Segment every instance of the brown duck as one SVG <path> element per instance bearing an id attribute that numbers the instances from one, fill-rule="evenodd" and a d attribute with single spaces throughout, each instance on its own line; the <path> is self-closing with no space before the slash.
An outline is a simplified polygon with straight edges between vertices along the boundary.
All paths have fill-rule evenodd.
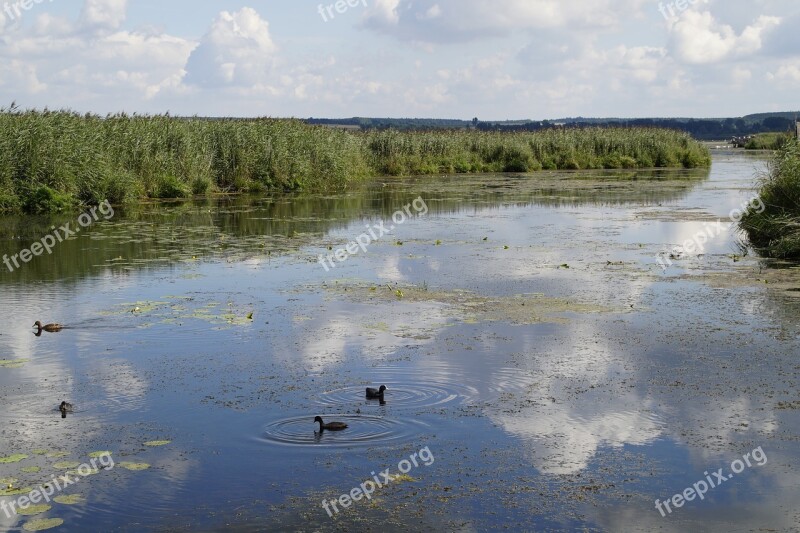
<path id="1" fill-rule="evenodd" d="M 315 423 L 319 423 L 320 428 L 320 432 L 325 430 L 334 431 L 340 431 L 349 428 L 347 424 L 340 422 L 331 422 L 326 424 L 320 416 L 316 416 L 314 420 Z"/>
<path id="2" fill-rule="evenodd" d="M 55 323 L 51 324 L 43 325 L 41 321 L 37 321 L 32 327 L 38 328 L 39 334 L 43 331 L 50 332 L 50 333 L 59 332 L 65 327 L 60 324 Z"/>

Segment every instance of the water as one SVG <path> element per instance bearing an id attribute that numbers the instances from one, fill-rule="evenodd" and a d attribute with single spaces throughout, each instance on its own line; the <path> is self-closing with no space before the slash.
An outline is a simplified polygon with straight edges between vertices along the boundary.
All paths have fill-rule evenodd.
<path id="1" fill-rule="evenodd" d="M 684 256 L 663 272 L 654 256 L 682 242 L 751 197 L 753 178 L 764 157 L 716 150 L 712 171 L 576 172 L 381 180 L 344 194 L 219 199 L 122 209 L 15 271 L 2 270 L 0 337 L 0 456 L 23 454 L 29 458 L 0 466 L 12 489 L 34 487 L 52 478 L 59 461 L 87 462 L 92 451 L 111 450 L 116 465 L 63 490 L 84 497 L 78 505 L 55 504 L 38 518 L 61 518 L 60 531 L 165 530 L 495 530 L 790 530 L 800 523 L 798 465 L 798 269 L 742 254 L 736 233 L 727 231 L 709 240 L 703 254 Z M 420 196 L 428 205 L 388 235 L 326 272 L 319 261 Z M 653 502 L 668 499 L 759 447 L 766 456 L 703 496 L 661 516 Z M 409 473 L 330 518 L 321 502 L 337 498 L 427 448 L 435 461 L 408 465 Z M 0 253 L 13 255 L 71 217 L 46 218 L 8 217 L 1 222 Z M 316 433 L 316 415 L 351 426 L 345 431 Z M 61 333 L 33 335 L 35 320 L 67 324 Z M 0 527 L 19 532 L 29 517 L 8 517 L 0 510 Z M 384 402 L 364 398 L 364 387 L 388 385 Z M 56 408 L 63 399 L 75 403 L 75 411 L 63 419 Z M 148 463 L 146 471 L 126 470 L 120 463 Z M 143 444 L 154 439 L 171 441 L 162 447 Z"/>

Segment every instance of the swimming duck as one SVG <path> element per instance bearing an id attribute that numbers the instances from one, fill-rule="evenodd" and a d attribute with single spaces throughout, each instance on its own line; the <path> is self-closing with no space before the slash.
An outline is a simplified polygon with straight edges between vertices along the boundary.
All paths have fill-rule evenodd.
<path id="1" fill-rule="evenodd" d="M 73 406 L 72 404 L 65 401 L 62 401 L 59 407 L 59 410 L 63 412 L 72 412 L 73 410 Z"/>
<path id="2" fill-rule="evenodd" d="M 371 388 L 366 388 L 366 398 L 383 399 L 384 393 L 387 388 L 385 385 L 381 385 L 379 389 Z"/>
<path id="3" fill-rule="evenodd" d="M 320 432 L 324 430 L 336 431 L 340 431 L 349 428 L 347 424 L 340 422 L 332 422 L 325 424 L 320 416 L 316 416 L 314 420 L 315 423 L 319 423 L 320 427 Z"/>
<path id="4" fill-rule="evenodd" d="M 37 321 L 32 327 L 38 328 L 39 332 L 43 331 L 50 332 L 58 332 L 60 331 L 65 327 L 60 324 L 55 323 L 53 324 L 42 325 L 41 321 Z"/>

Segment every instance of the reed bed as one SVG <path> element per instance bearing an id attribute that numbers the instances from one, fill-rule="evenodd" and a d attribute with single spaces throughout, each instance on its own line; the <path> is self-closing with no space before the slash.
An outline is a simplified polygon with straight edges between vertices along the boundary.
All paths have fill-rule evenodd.
<path id="1" fill-rule="evenodd" d="M 800 141 L 789 141 L 781 149 L 770 164 L 767 172 L 761 180 L 759 195 L 765 208 L 760 214 L 757 209 L 751 208 L 745 213 L 739 225 L 746 232 L 752 245 L 764 256 L 789 259 L 800 259 Z"/>
<path id="2" fill-rule="evenodd" d="M 543 169 L 574 169 L 680 167 L 693 168 L 710 164 L 709 152 L 687 134 L 671 130 L 638 128 L 624 129 L 556 129 L 530 133 L 481 132 L 470 130 L 350 132 L 289 119 L 210 119 L 118 114 L 104 117 L 64 111 L 21 111 L 13 108 L 0 110 L 0 211 L 52 212 L 108 200 L 118 205 L 150 198 L 180 198 L 215 192 L 261 192 L 271 190 L 338 190 L 371 176 L 482 172 L 531 172 Z"/>

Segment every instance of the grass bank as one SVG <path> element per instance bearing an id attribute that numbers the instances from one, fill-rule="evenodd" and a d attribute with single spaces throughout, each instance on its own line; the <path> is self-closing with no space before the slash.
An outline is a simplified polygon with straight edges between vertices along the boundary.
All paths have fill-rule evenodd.
<path id="1" fill-rule="evenodd" d="M 0 110 L 0 211 L 55 212 L 107 200 L 118 205 L 150 198 L 179 198 L 215 192 L 262 192 L 272 190 L 336 190 L 371 176 L 479 172 L 531 172 L 543 169 L 573 169 L 679 167 L 692 168 L 710 165 L 709 152 L 686 133 L 656 129 L 555 129 L 530 133 L 506 133 L 467 131 L 402 132 L 394 131 L 349 132 L 287 119 L 215 120 L 118 114 L 105 117 L 62 111 Z"/>
<path id="2" fill-rule="evenodd" d="M 745 145 L 745 149 L 752 150 L 779 150 L 789 142 L 793 140 L 794 136 L 790 133 L 761 133 L 753 136 Z"/>
<path id="3" fill-rule="evenodd" d="M 762 255 L 779 258 L 800 259 L 800 143 L 796 141 L 787 142 L 770 164 L 768 171 L 761 181 L 759 194 L 765 209 L 760 213 L 755 209 L 750 209 L 741 220 L 740 226 L 747 234 L 751 243 Z"/>

